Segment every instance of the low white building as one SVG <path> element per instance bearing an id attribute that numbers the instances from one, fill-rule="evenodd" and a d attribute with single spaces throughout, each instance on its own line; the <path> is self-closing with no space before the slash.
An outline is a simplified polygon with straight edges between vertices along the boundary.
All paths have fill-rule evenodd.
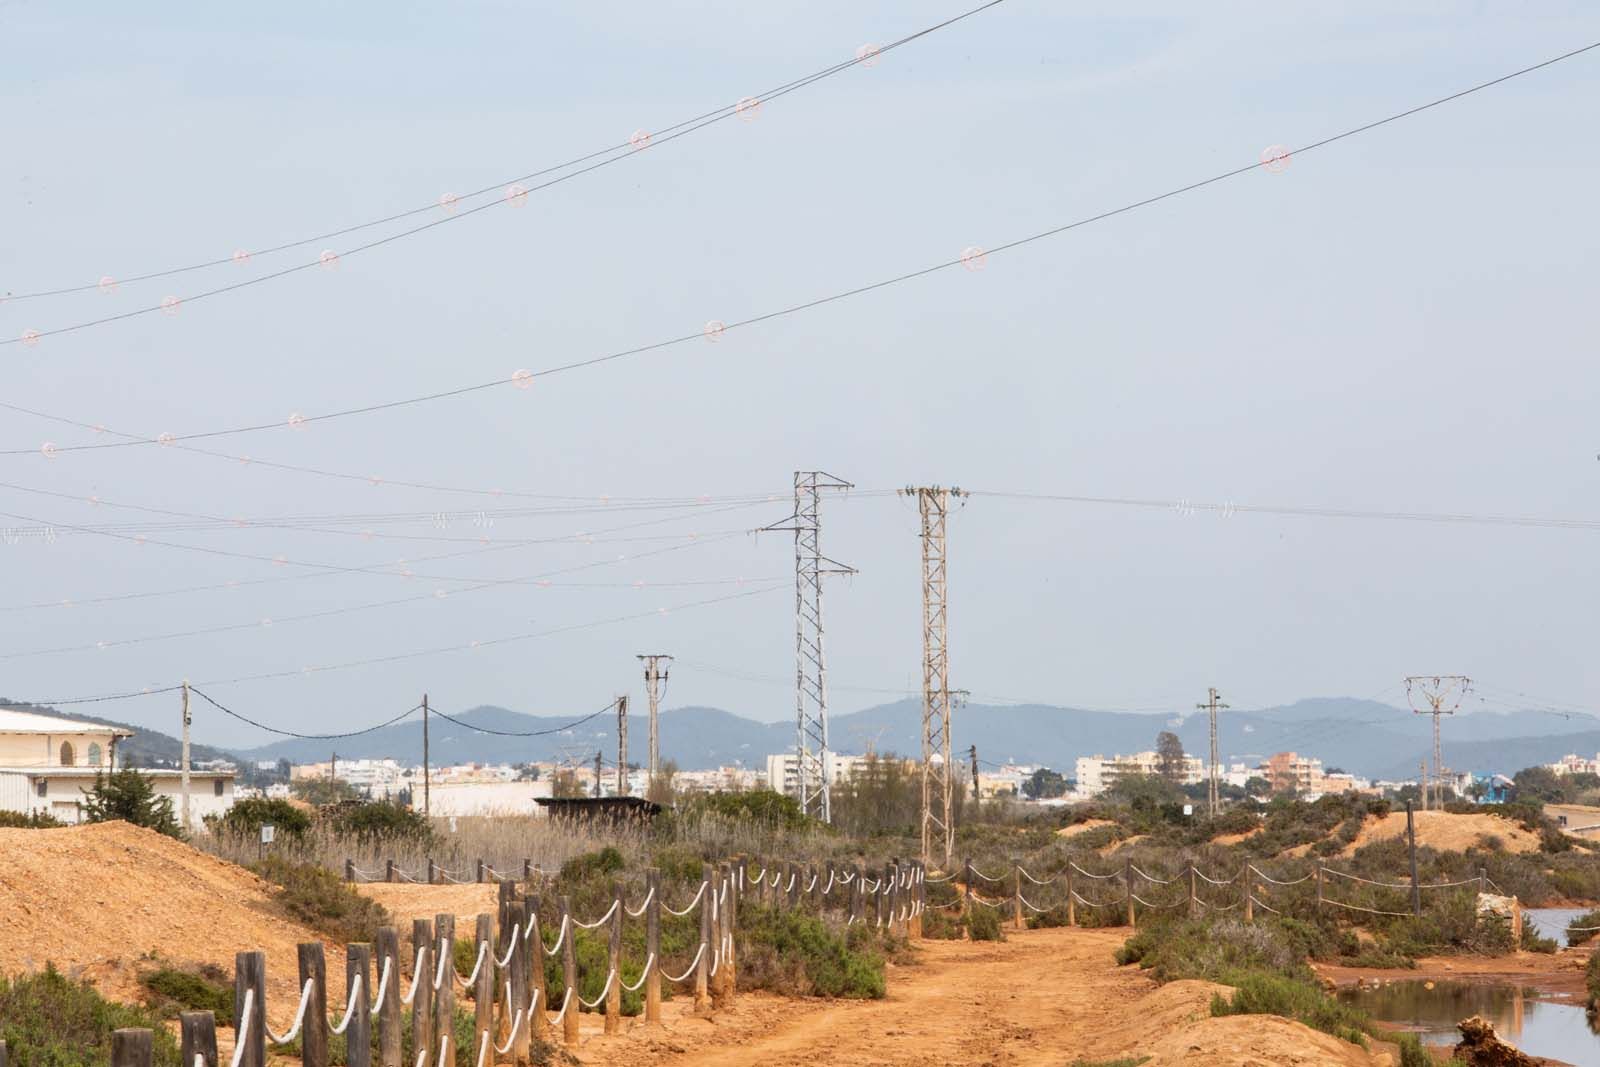
<path id="1" fill-rule="evenodd" d="M 429 806 L 433 817 L 509 815 L 544 815 L 544 809 L 535 803 L 535 798 L 551 796 L 552 780 L 544 777 L 537 781 L 491 782 L 433 782 L 430 791 Z M 424 798 L 420 782 L 412 794 L 412 810 L 422 810 Z"/>
<path id="2" fill-rule="evenodd" d="M 1099 754 L 1078 758 L 1075 765 L 1076 791 L 1086 796 L 1096 796 L 1112 786 L 1122 777 L 1133 775 L 1158 776 L 1161 772 L 1160 755 L 1152 750 L 1128 755 L 1116 755 L 1108 759 Z M 1196 784 L 1204 780 L 1205 766 L 1202 759 L 1185 754 L 1179 784 Z"/>
<path id="3" fill-rule="evenodd" d="M 81 821 L 85 794 L 92 790 L 96 775 L 109 772 L 114 766 L 116 745 L 133 734 L 119 728 L 12 710 L 0 710 L 0 810 L 28 813 L 41 812 L 71 825 Z M 234 803 L 234 774 L 232 770 L 193 770 L 190 783 L 191 822 L 197 826 L 205 815 L 225 813 Z M 181 817 L 182 775 L 178 769 L 138 769 L 152 781 L 156 795 L 172 798 L 174 813 Z"/>

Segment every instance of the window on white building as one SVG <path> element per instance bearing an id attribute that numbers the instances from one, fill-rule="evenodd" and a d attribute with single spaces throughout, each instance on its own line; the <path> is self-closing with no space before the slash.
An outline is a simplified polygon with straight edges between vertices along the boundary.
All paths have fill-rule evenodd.
<path id="1" fill-rule="evenodd" d="M 70 742 L 63 742 L 60 747 L 60 765 L 64 767 L 70 767 L 75 765 L 75 753 L 73 747 Z"/>
<path id="2" fill-rule="evenodd" d="M 98 767 L 102 765 L 102 751 L 101 746 L 97 743 L 91 743 L 87 749 L 88 765 Z"/>

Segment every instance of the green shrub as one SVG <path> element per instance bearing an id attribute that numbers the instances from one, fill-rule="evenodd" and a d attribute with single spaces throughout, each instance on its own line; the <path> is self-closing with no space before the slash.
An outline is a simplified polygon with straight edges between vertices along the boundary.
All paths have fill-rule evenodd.
<path id="1" fill-rule="evenodd" d="M 693 796 L 680 806 L 680 816 L 689 820 L 708 814 L 773 830 L 802 830 L 813 822 L 807 817 L 795 797 L 765 789 L 747 791 L 704 793 Z"/>
<path id="2" fill-rule="evenodd" d="M 1232 984 L 1237 976 L 1263 970 L 1308 981 L 1311 976 L 1304 955 L 1279 923 L 1268 921 L 1250 923 L 1227 918 L 1218 920 L 1185 919 L 1151 922 L 1129 938 L 1115 956 L 1119 964 L 1137 963 L 1160 982 L 1192 978 Z"/>
<path id="3" fill-rule="evenodd" d="M 966 925 L 968 936 L 972 941 L 1005 941 L 1003 926 L 998 909 L 975 905 L 966 917 Z"/>
<path id="4" fill-rule="evenodd" d="M 1297 1020 L 1313 1028 L 1362 1046 L 1367 1047 L 1366 1034 L 1371 1028 L 1370 1020 L 1364 1013 L 1329 996 L 1311 981 L 1260 971 L 1237 976 L 1235 991 L 1230 999 L 1215 993 L 1211 1005 L 1211 1015 L 1218 1016 L 1245 1014 L 1273 1014 Z"/>
<path id="5" fill-rule="evenodd" d="M 342 806 L 330 816 L 329 821 L 335 832 L 353 838 L 364 847 L 395 843 L 413 844 L 424 851 L 435 844 L 435 835 L 430 823 L 423 814 L 393 802 L 379 801 Z"/>
<path id="6" fill-rule="evenodd" d="M 273 855 L 249 868 L 256 874 L 278 886 L 273 899 L 292 917 L 338 943 L 375 942 L 378 928 L 390 923 L 390 916 L 382 906 L 355 891 L 336 874 L 317 865 L 295 863 Z"/>
<path id="7" fill-rule="evenodd" d="M 107 1001 L 86 982 L 69 980 L 49 965 L 45 971 L 8 980 L 0 976 L 0 1036 L 8 1045 L 11 1067 L 100 1067 L 109 1062 L 111 1034 L 119 1028 L 145 1028 L 154 1031 L 155 1067 L 179 1067 L 179 1050 L 172 1035 L 158 1015 L 147 1008 L 127 1006 Z"/>
<path id="8" fill-rule="evenodd" d="M 1593 939 L 1600 930 L 1600 909 L 1594 909 L 1573 919 L 1567 928 L 1567 940 L 1569 945 L 1578 945 Z"/>
<path id="9" fill-rule="evenodd" d="M 1559 947 L 1554 939 L 1542 936 L 1530 921 L 1525 920 L 1522 929 L 1521 943 L 1520 948 L 1524 951 L 1546 954 L 1554 954 Z"/>
<path id="10" fill-rule="evenodd" d="M 1600 1004 L 1600 952 L 1592 953 L 1585 970 L 1585 982 L 1588 993 L 1588 1010 L 1591 1016 L 1595 1015 Z"/>
<path id="11" fill-rule="evenodd" d="M 109 775 L 97 772 L 93 789 L 84 792 L 83 809 L 85 820 L 91 823 L 121 821 L 152 830 L 167 836 L 182 839 L 183 834 L 174 814 L 172 798 L 156 794 L 152 779 L 134 769 L 113 770 Z"/>
<path id="12" fill-rule="evenodd" d="M 1415 1034 L 1405 1033 L 1398 1036 L 1397 1043 L 1400 1054 L 1400 1067 L 1436 1067 L 1436 1062 Z"/>
<path id="13" fill-rule="evenodd" d="M 788 995 L 881 999 L 886 991 L 884 965 L 873 931 L 863 924 L 846 928 L 816 915 L 797 910 L 778 909 L 742 903 L 739 916 L 742 933 L 738 963 L 741 988 L 765 989 Z"/>
<path id="14" fill-rule="evenodd" d="M 242 838 L 258 838 L 261 826 L 272 825 L 278 837 L 299 841 L 310 829 L 313 823 L 310 815 L 287 800 L 252 797 L 239 800 L 223 815 L 207 815 L 203 822 L 215 833 L 232 835 Z"/>
<path id="15" fill-rule="evenodd" d="M 623 870 L 627 863 L 619 850 L 609 845 L 596 852 L 583 854 L 572 858 L 563 863 L 559 871 L 558 878 L 562 883 L 581 883 L 599 876 L 614 874 Z"/>
<path id="16" fill-rule="evenodd" d="M 203 965 L 190 971 L 167 966 L 140 975 L 140 983 L 144 990 L 146 1002 L 166 1019 L 176 1018 L 181 1011 L 213 1011 L 219 1026 L 232 1024 L 234 1016 L 234 987 L 227 974 L 215 965 Z"/>
<path id="17" fill-rule="evenodd" d="M 24 813 L 9 811 L 0 811 L 0 828 L 27 829 L 44 829 L 59 828 L 65 825 L 46 812 L 38 811 Z"/>

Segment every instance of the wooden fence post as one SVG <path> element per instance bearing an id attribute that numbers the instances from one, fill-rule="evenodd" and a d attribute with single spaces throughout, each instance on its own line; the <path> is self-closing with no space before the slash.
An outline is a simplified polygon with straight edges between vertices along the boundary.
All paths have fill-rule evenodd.
<path id="1" fill-rule="evenodd" d="M 354 883 L 356 879 L 355 867 L 353 859 L 347 858 L 345 862 L 345 881 L 348 883 Z"/>
<path id="2" fill-rule="evenodd" d="M 111 1067 L 151 1067 L 153 1060 L 153 1035 L 150 1029 L 126 1028 L 115 1030 L 112 1035 L 111 1054 Z"/>
<path id="3" fill-rule="evenodd" d="M 345 1034 L 347 1046 L 346 1063 L 349 1067 L 371 1067 L 371 1005 L 372 995 L 371 944 L 354 942 L 346 947 L 346 1007 L 353 1006 Z M 320 1022 L 325 1016 L 307 1020 Z"/>
<path id="4" fill-rule="evenodd" d="M 809 879 L 809 901 L 812 907 L 820 913 L 823 906 L 823 870 L 813 863 L 807 867 Z"/>
<path id="5" fill-rule="evenodd" d="M 579 991 L 575 944 L 578 928 L 572 920 L 570 897 L 564 895 L 560 899 L 560 910 L 564 933 L 562 952 L 564 986 L 573 1000 L 567 1005 L 563 1019 L 563 1041 L 569 1046 L 576 1046 L 579 1042 L 579 1014 L 581 1006 L 578 1002 Z"/>
<path id="6" fill-rule="evenodd" d="M 490 1034 L 493 1041 L 495 981 L 494 918 L 485 912 L 476 917 L 475 939 L 478 949 L 479 964 L 474 987 L 474 1001 L 476 1032 L 480 1042 L 484 1034 Z M 508 1004 L 508 1015 L 514 1013 L 516 1005 Z"/>
<path id="7" fill-rule="evenodd" d="M 1196 917 L 1199 912 L 1197 885 L 1197 869 L 1192 862 L 1189 868 L 1189 889 L 1188 912 L 1191 918 Z"/>
<path id="8" fill-rule="evenodd" d="M 509 985 L 508 1001 L 503 1012 L 503 1029 L 511 1048 L 512 1062 L 524 1062 L 524 1049 L 531 1046 L 531 1035 L 542 1019 L 546 1006 L 541 995 L 536 1001 L 531 986 L 530 956 L 523 943 L 526 919 L 529 909 L 527 902 L 511 900 L 505 904 L 505 918 L 499 929 L 499 946 L 511 950 L 505 977 Z M 543 961 L 541 945 L 538 955 L 539 964 Z M 519 1010 L 523 1017 L 518 1019 Z"/>
<path id="9" fill-rule="evenodd" d="M 437 944 L 434 940 L 432 925 L 426 918 L 413 919 L 413 952 L 418 970 L 415 980 L 416 989 L 412 1006 L 413 1016 L 413 1046 L 419 1050 L 429 1050 L 428 1059 L 435 1058 L 433 1039 L 433 979 L 437 971 Z"/>
<path id="10" fill-rule="evenodd" d="M 974 869 L 969 857 L 963 861 L 964 899 L 963 913 L 969 916 L 972 912 L 972 904 L 974 873 Z"/>
<path id="11" fill-rule="evenodd" d="M 1066 872 L 1067 900 L 1067 928 L 1073 928 L 1077 927 L 1076 916 L 1076 898 L 1072 866 L 1070 860 Z"/>
<path id="12" fill-rule="evenodd" d="M 854 876 L 851 887 L 850 910 L 850 918 L 856 922 L 863 921 L 865 914 L 865 881 L 864 867 L 857 863 L 854 867 Z"/>
<path id="13" fill-rule="evenodd" d="M 1025 929 L 1025 921 L 1023 909 L 1022 878 L 1022 870 L 1020 865 L 1014 865 L 1014 892 L 1013 909 L 1014 926 L 1018 931 Z"/>
<path id="14" fill-rule="evenodd" d="M 0 1067 L 8 1067 L 8 1054 L 6 1041 L 0 1038 Z M 214 1061 L 207 1066 L 214 1067 Z"/>
<path id="15" fill-rule="evenodd" d="M 622 883 L 614 880 L 613 885 L 614 906 L 611 919 L 608 925 L 608 974 L 610 980 L 604 1005 L 604 1034 L 614 1034 L 621 1031 L 621 1005 L 622 995 L 621 952 L 624 903 Z"/>
<path id="16" fill-rule="evenodd" d="M 726 921 L 727 937 L 727 955 L 724 965 L 728 970 L 727 990 L 731 996 L 735 991 L 737 976 L 737 924 L 738 914 L 737 865 L 729 867 L 730 889 L 727 900 L 723 906 Z"/>
<path id="17" fill-rule="evenodd" d="M 919 859 L 916 863 L 917 893 L 916 897 L 917 911 L 914 928 L 914 936 L 920 940 L 924 935 L 924 917 L 926 909 L 927 896 L 926 883 L 926 865 Z"/>
<path id="18" fill-rule="evenodd" d="M 218 1067 L 218 1056 L 215 1017 L 212 1011 L 192 1011 L 180 1013 L 180 1064 L 184 1067 L 196 1067 L 196 1056 L 201 1060 L 201 1067 Z M 0 1042 L 0 1067 L 6 1067 L 3 1051 L 3 1042 Z"/>
<path id="19" fill-rule="evenodd" d="M 402 1029 L 401 991 L 403 984 L 403 962 L 400 955 L 398 929 L 392 926 L 382 926 L 377 932 L 376 949 L 377 953 L 376 970 L 381 977 L 386 962 L 389 969 L 389 980 L 379 1005 L 378 1028 L 379 1067 L 401 1067 L 403 1038 Z"/>
<path id="20" fill-rule="evenodd" d="M 456 975 L 454 963 L 455 919 L 453 914 L 440 913 L 435 915 L 434 932 L 438 952 L 443 953 L 443 979 L 434 995 L 434 1047 L 444 1049 L 439 1059 L 446 1065 L 454 1063 L 456 1054 L 454 1019 L 456 1003 Z"/>
<path id="21" fill-rule="evenodd" d="M 436 884 L 436 865 L 434 859 L 428 858 L 426 866 L 426 884 L 431 885 Z"/>
<path id="22" fill-rule="evenodd" d="M 709 970 L 712 954 L 715 950 L 713 916 L 712 911 L 715 888 L 711 864 L 704 864 L 702 869 L 704 892 L 700 906 L 700 939 L 703 949 L 696 967 L 693 1004 L 695 1012 L 705 1012 L 710 1006 L 708 992 Z"/>
<path id="23" fill-rule="evenodd" d="M 527 1057 L 533 1039 L 544 1039 L 549 1007 L 545 965 L 546 954 L 538 918 L 538 902 L 530 898 L 527 902 L 514 903 L 510 912 L 514 922 L 521 922 L 524 935 L 517 951 L 522 960 L 523 1004 L 536 1000 L 530 1026 L 517 1041 L 517 1054 L 520 1060 Z"/>
<path id="24" fill-rule="evenodd" d="M 792 909 L 799 907 L 801 896 L 804 890 L 803 877 L 803 868 L 798 864 L 785 864 L 789 868 L 790 880 L 787 891 L 788 899 L 788 906 Z"/>
<path id="25" fill-rule="evenodd" d="M 265 996 L 266 958 L 264 952 L 237 952 L 235 968 L 235 1033 L 236 1051 L 242 1039 L 243 1052 L 236 1052 L 237 1067 L 266 1067 Z M 245 998 L 248 993 L 253 999 L 250 1013 L 245 1014 Z"/>
<path id="26" fill-rule="evenodd" d="M 481 884 L 485 883 L 487 879 L 486 874 L 486 865 L 484 860 L 480 858 L 476 862 L 476 883 Z"/>
<path id="27" fill-rule="evenodd" d="M 1323 909 L 1324 899 L 1324 868 L 1319 862 L 1316 868 L 1315 886 L 1316 892 L 1316 908 L 1319 915 Z"/>
<path id="28" fill-rule="evenodd" d="M 397 867 L 395 860 L 391 859 L 386 861 L 385 876 L 386 883 L 395 883 L 399 881 Z"/>
<path id="29" fill-rule="evenodd" d="M 525 858 L 523 862 L 523 881 L 531 880 L 533 875 L 533 865 L 531 859 Z"/>
<path id="30" fill-rule="evenodd" d="M 313 985 L 306 1013 L 306 1020 L 324 1020 L 328 1017 L 325 951 L 321 941 L 297 944 L 299 987 L 303 990 L 308 981 Z M 304 1067 L 329 1067 L 329 1035 L 326 1025 L 313 1025 L 309 1023 L 302 1028 L 301 1047 L 301 1060 Z"/>
<path id="31" fill-rule="evenodd" d="M 1136 928 L 1136 917 L 1133 887 L 1133 875 L 1131 859 L 1125 859 L 1124 879 L 1127 908 L 1127 926 Z"/>
<path id="32" fill-rule="evenodd" d="M 645 1022 L 654 1025 L 661 1023 L 661 961 L 660 957 L 661 875 L 659 868 L 647 868 L 646 881 L 649 902 L 646 909 L 646 958 L 656 960 L 645 980 Z"/>
<path id="33" fill-rule="evenodd" d="M 1241 871 L 1239 877 L 1243 891 L 1242 901 L 1244 913 L 1245 922 L 1253 921 L 1253 889 L 1251 876 L 1252 868 L 1248 861 Z"/>

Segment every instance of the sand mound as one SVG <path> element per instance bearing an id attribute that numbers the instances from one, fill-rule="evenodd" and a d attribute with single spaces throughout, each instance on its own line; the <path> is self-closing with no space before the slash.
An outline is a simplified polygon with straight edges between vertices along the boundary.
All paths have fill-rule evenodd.
<path id="1" fill-rule="evenodd" d="M 497 887 L 493 883 L 460 885 L 424 885 L 400 883 L 369 883 L 356 886 L 357 891 L 379 903 L 392 914 L 404 940 L 409 939 L 413 918 L 433 920 L 438 913 L 455 915 L 457 936 L 469 936 L 473 930 L 478 914 L 496 915 L 498 910 Z"/>
<path id="2" fill-rule="evenodd" d="M 1062 828 L 1056 831 L 1057 835 L 1064 838 L 1070 838 L 1102 826 L 1116 825 L 1112 820 L 1092 818 Z"/>
<path id="3" fill-rule="evenodd" d="M 1540 837 L 1510 820 L 1487 814 L 1456 814 L 1436 811 L 1414 812 L 1417 844 L 1441 850 L 1461 851 L 1484 844 L 1487 838 L 1497 838 L 1506 850 L 1515 853 L 1532 853 L 1540 850 Z M 1342 855 L 1349 856 L 1357 849 L 1366 845 L 1394 838 L 1403 838 L 1406 832 L 1406 814 L 1400 810 L 1380 819 L 1369 819 L 1359 834 Z"/>
<path id="4" fill-rule="evenodd" d="M 1261 827 L 1244 832 L 1223 834 L 1212 839 L 1213 844 L 1224 846 L 1236 845 L 1262 832 Z"/>
<path id="5" fill-rule="evenodd" d="M 138 970 L 153 954 L 175 963 L 214 963 L 232 972 L 237 951 L 264 950 L 268 956 L 269 1012 L 276 1023 L 291 1017 L 298 998 L 296 944 L 319 939 L 310 930 L 279 916 L 270 901 L 270 886 L 249 872 L 158 834 L 120 822 L 47 830 L 0 830 L 0 956 L 0 974 L 37 970 L 52 962 L 65 973 L 87 977 L 108 996 L 129 1001 L 139 999 Z M 328 971 L 342 997 L 343 950 L 328 946 Z"/>

